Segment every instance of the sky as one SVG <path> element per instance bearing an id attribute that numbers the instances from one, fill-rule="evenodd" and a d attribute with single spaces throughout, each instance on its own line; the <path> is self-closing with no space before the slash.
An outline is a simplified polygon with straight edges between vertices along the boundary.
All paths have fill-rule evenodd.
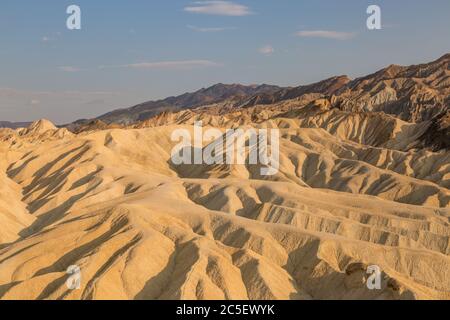
<path id="1" fill-rule="evenodd" d="M 45 118 L 59 124 L 67 123 L 82 118 L 90 118 L 118 108 L 128 107 L 147 101 L 194 91 L 217 83 L 272 84 L 283 86 L 295 86 L 311 83 L 336 75 L 347 75 L 353 78 L 371 73 L 391 64 L 410 65 L 434 60 L 450 51 L 450 0 L 415 1 L 409 0 L 238 0 L 234 1 L 162 0 L 38 0 L 1 0 L 0 5 L 0 121 L 29 121 Z M 381 9 L 382 30 L 369 30 L 366 25 L 368 5 L 378 5 Z M 71 4 L 81 8 L 81 30 L 68 30 L 66 23 L 69 16 L 66 11 Z"/>

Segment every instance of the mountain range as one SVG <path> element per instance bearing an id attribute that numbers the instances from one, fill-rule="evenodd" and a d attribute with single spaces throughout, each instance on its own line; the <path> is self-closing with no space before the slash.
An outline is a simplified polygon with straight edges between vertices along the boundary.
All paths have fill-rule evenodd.
<path id="1" fill-rule="evenodd" d="M 429 129 L 423 133 L 422 139 L 425 147 L 429 147 L 435 150 L 450 147 L 450 126 L 449 122 L 450 114 L 450 74 L 449 70 L 450 54 L 446 54 L 435 61 L 419 65 L 407 66 L 392 65 L 370 75 L 352 80 L 346 76 L 336 76 L 313 84 L 294 87 L 281 87 L 269 85 L 254 85 L 248 86 L 237 84 L 219 84 L 191 93 L 156 101 L 150 101 L 130 108 L 116 110 L 100 116 L 94 119 L 83 119 L 64 126 L 74 132 L 104 128 L 103 129 L 134 125 L 165 113 L 174 113 L 184 110 L 193 110 L 197 109 L 214 111 L 218 114 L 225 114 L 231 111 L 258 106 L 263 107 L 287 101 L 291 101 L 299 106 L 307 104 L 320 99 L 325 99 L 329 107 L 348 112 L 381 112 L 411 123 L 430 122 Z"/>
<path id="2" fill-rule="evenodd" d="M 258 105 L 268 105 L 292 99 L 312 99 L 326 98 L 331 101 L 332 106 L 341 110 L 356 112 L 366 111 L 381 112 L 394 115 L 405 121 L 419 122 L 429 120 L 446 112 L 450 102 L 450 82 L 449 69 L 450 53 L 437 60 L 429 63 L 405 67 L 392 65 L 373 74 L 352 80 L 346 76 L 337 76 L 313 84 L 294 87 L 281 87 L 263 84 L 263 85 L 217 84 L 208 88 L 204 88 L 192 93 L 187 93 L 162 100 L 146 102 L 130 108 L 115 110 L 94 119 L 76 121 L 72 125 L 84 125 L 94 120 L 99 120 L 108 124 L 113 123 L 127 125 L 146 120 L 164 112 L 173 112 L 201 107 L 220 105 L 224 112 L 234 108 L 243 108 Z"/>

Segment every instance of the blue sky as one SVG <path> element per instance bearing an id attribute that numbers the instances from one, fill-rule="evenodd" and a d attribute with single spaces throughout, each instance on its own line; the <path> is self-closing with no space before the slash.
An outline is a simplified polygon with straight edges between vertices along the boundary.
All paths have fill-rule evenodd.
<path id="1" fill-rule="evenodd" d="M 296 85 L 311 83 L 330 76 L 344 74 L 355 77 L 370 73 L 392 63 L 405 65 L 430 61 L 450 51 L 450 0 L 415 1 L 407 0 L 385 1 L 345 0 L 239 0 L 233 1 L 131 0 L 42 0 L 36 1 L 14 0 L 2 0 L 0 4 L 0 120 L 21 121 L 47 118 L 58 123 L 96 116 L 113 109 L 131 106 L 144 101 L 176 95 L 220 82 L 225 83 Z M 369 4 L 380 5 L 382 12 L 383 30 L 369 31 L 366 27 L 366 10 Z M 72 4 L 80 5 L 82 13 L 82 30 L 71 30 L 66 29 L 66 8 Z"/>

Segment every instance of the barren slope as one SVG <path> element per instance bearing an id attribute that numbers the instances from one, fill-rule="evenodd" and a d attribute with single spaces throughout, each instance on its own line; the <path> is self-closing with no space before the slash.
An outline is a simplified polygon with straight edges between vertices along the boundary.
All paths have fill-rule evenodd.
<path id="1" fill-rule="evenodd" d="M 410 124 L 388 116 L 342 112 L 317 103 L 305 108 L 268 109 L 256 117 L 249 110 L 223 116 L 190 111 L 162 116 L 135 128 L 96 131 L 73 135 L 42 123 L 33 125 L 34 130 L 3 131 L 4 174 L 0 178 L 8 193 L 0 199 L 2 226 L 0 233 L 9 235 L 0 245 L 0 299 L 328 299 L 369 298 L 392 299 L 450 299 L 450 208 L 449 204 L 450 152 L 443 150 L 436 152 L 412 148 L 426 129 L 426 124 Z M 258 167 L 249 165 L 219 166 L 175 166 L 169 161 L 172 148 L 171 134 L 175 128 L 191 129 L 195 119 L 222 128 L 239 126 L 276 127 L 281 129 L 281 164 L 279 174 L 269 178 L 260 177 Z M 383 290 L 368 290 L 363 282 L 369 265 L 378 265 L 383 271 Z M 66 268 L 77 264 L 82 270 L 81 290 L 68 290 Z M 10 211 L 17 215 L 5 232 L 3 221 Z"/>

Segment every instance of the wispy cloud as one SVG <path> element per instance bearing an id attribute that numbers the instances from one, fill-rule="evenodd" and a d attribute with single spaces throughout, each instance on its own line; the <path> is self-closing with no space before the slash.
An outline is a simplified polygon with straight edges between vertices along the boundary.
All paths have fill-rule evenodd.
<path id="1" fill-rule="evenodd" d="M 145 62 L 129 64 L 113 66 L 100 66 L 99 69 L 118 68 L 146 69 L 164 69 L 181 70 L 201 68 L 210 67 L 218 67 L 222 65 L 213 61 L 207 60 L 183 60 L 179 61 L 171 61 L 149 62 Z"/>
<path id="2" fill-rule="evenodd" d="M 168 61 L 146 62 L 132 63 L 128 64 L 116 65 L 102 65 L 97 67 L 96 69 L 116 69 L 120 68 L 139 69 L 159 69 L 182 70 L 187 70 L 210 67 L 218 67 L 222 66 L 222 64 L 209 60 L 181 60 L 177 61 Z M 62 72 L 73 73 L 92 70 L 87 68 L 81 68 L 73 66 L 62 66 L 57 68 Z"/>
<path id="3" fill-rule="evenodd" d="M 25 98 L 30 101 L 34 99 L 39 102 L 43 99 L 54 96 L 67 96 L 86 95 L 93 96 L 114 95 L 119 94 L 119 92 L 105 91 L 79 91 L 75 90 L 55 91 L 43 91 L 23 90 L 19 89 L 11 88 L 0 87 L 0 98 L 10 98 L 8 99 Z"/>
<path id="4" fill-rule="evenodd" d="M 246 16 L 252 14 L 252 13 L 249 7 L 236 3 L 230 1 L 211 0 L 207 1 L 197 1 L 183 9 L 187 12 L 201 14 L 217 15 L 228 16 Z"/>
<path id="5" fill-rule="evenodd" d="M 311 31 L 300 31 L 295 34 L 300 37 L 317 38 L 322 38 L 338 40 L 348 40 L 355 37 L 356 35 L 355 33 L 349 32 L 330 31 L 328 30 L 315 30 Z"/>
<path id="6" fill-rule="evenodd" d="M 205 33 L 212 32 L 219 32 L 231 30 L 235 30 L 237 28 L 233 27 L 200 27 L 189 25 L 188 24 L 188 28 L 197 32 L 201 32 Z"/>
<path id="7" fill-rule="evenodd" d="M 269 56 L 273 54 L 275 51 L 275 50 L 271 45 L 267 45 L 262 47 L 258 50 L 261 54 Z"/>
<path id="8" fill-rule="evenodd" d="M 81 69 L 76 67 L 70 66 L 62 66 L 58 68 L 59 70 L 64 72 L 68 72 L 72 73 L 81 71 Z"/>
<path id="9" fill-rule="evenodd" d="M 46 35 L 41 38 L 41 42 L 46 43 L 53 42 L 57 40 L 61 35 L 61 33 L 60 32 L 56 32 L 51 35 Z"/>

